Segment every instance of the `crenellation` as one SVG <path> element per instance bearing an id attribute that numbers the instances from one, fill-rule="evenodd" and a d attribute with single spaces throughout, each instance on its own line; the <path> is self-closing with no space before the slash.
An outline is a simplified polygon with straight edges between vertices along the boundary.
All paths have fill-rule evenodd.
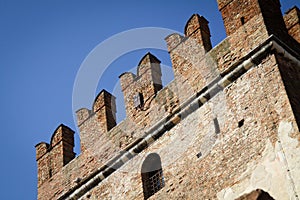
<path id="1" fill-rule="evenodd" d="M 286 26 L 288 30 L 292 28 L 294 26 L 299 23 L 300 10 L 299 9 L 297 6 L 294 6 L 294 7 L 290 9 L 286 12 L 285 11 L 284 19 Z"/>
<path id="2" fill-rule="evenodd" d="M 228 36 L 235 32 L 236 30 L 247 22 L 247 19 L 251 19 L 255 16 L 260 14 L 260 9 L 257 0 L 245 0 L 247 1 L 239 0 L 218 0 L 219 9 L 222 15 L 226 32 Z M 245 22 L 244 24 L 240 23 L 242 18 L 244 18 Z"/>
<path id="3" fill-rule="evenodd" d="M 120 80 L 124 97 L 126 111 L 127 117 L 134 121 L 139 117 L 145 116 L 150 108 L 152 100 L 156 95 L 158 91 L 162 89 L 162 86 L 160 62 L 155 56 L 148 52 L 141 60 L 138 65 L 137 70 L 137 75 L 130 73 L 124 73 L 120 76 Z"/>
<path id="4" fill-rule="evenodd" d="M 124 90 L 130 85 L 133 83 L 136 77 L 136 75 L 130 72 L 125 72 L 123 73 L 119 76 L 119 77 L 121 85 L 122 90 Z"/>
<path id="5" fill-rule="evenodd" d="M 35 144 L 36 152 L 36 159 L 37 161 L 47 153 L 49 149 L 49 144 L 44 142 L 42 142 L 38 143 L 36 146 Z"/>
<path id="6" fill-rule="evenodd" d="M 185 28 L 185 37 L 181 36 L 178 34 L 172 34 L 165 38 L 169 51 L 173 69 L 176 82 L 180 86 L 180 90 L 184 90 L 185 92 L 183 95 L 182 92 L 179 96 L 185 95 L 182 98 L 184 99 L 196 92 L 200 91 L 202 89 L 211 81 L 218 75 L 217 66 L 213 66 L 207 65 L 207 60 L 212 60 L 206 56 L 212 48 L 210 37 L 210 31 L 208 25 L 208 21 L 204 17 L 197 14 L 193 14 L 187 22 Z"/>
<path id="7" fill-rule="evenodd" d="M 218 3 L 218 8 L 221 13 L 222 11 L 222 9 L 234 0 L 219 0 L 217 1 Z"/>
<path id="8" fill-rule="evenodd" d="M 52 148 L 58 144 L 58 143 L 62 141 L 72 145 L 74 145 L 74 139 L 73 134 L 74 136 L 74 131 L 72 130 L 68 127 L 62 124 L 54 131 L 54 133 L 51 138 L 50 143 L 50 144 Z"/>
<path id="9" fill-rule="evenodd" d="M 204 17 L 197 14 L 193 14 L 195 15 L 192 15 L 186 24 L 184 31 L 186 37 L 190 37 L 194 39 L 198 43 L 203 46 L 203 47 L 206 53 L 212 49 L 212 46 L 210 38 L 211 37 L 209 28 L 208 23 L 209 23 Z"/>
<path id="10" fill-rule="evenodd" d="M 299 44 L 300 42 L 300 11 L 298 7 L 296 6 L 287 11 L 284 16 L 284 21 L 286 25 L 288 32 Z"/>
<path id="11" fill-rule="evenodd" d="M 82 108 L 76 111 L 77 122 L 77 126 L 80 127 L 82 123 L 83 123 L 89 118 L 92 113 L 92 111 L 86 108 Z"/>
<path id="12" fill-rule="evenodd" d="M 98 115 L 99 122 L 102 123 L 103 126 L 105 126 L 105 130 L 108 131 L 116 125 L 116 106 L 115 97 L 105 90 L 102 90 L 98 95 L 95 100 L 93 106 L 93 112 L 97 115 Z"/>
<path id="13" fill-rule="evenodd" d="M 259 0 L 260 7 L 264 21 L 265 24 L 269 34 L 271 35 L 272 34 L 282 38 L 287 38 L 288 34 L 281 11 L 281 5 L 279 0 L 270 0 L 272 1 L 264 0 Z"/>
<path id="14" fill-rule="evenodd" d="M 81 151 L 84 151 L 88 148 L 85 148 L 92 145 L 90 144 L 97 140 L 103 136 L 103 142 L 107 141 L 106 140 L 106 133 L 114 127 L 116 126 L 116 106 L 115 97 L 111 94 L 105 90 L 102 90 L 97 96 L 94 101 L 91 111 L 87 109 L 81 109 L 76 112 L 80 131 L 80 137 Z"/>
<path id="15" fill-rule="evenodd" d="M 50 141 L 50 145 L 46 143 L 42 142 L 36 145 L 36 156 L 38 164 L 38 186 L 40 186 L 55 174 L 59 172 L 62 168 L 74 158 L 75 158 L 75 154 L 73 150 L 74 146 L 74 131 L 62 124 L 54 131 Z"/>
<path id="16" fill-rule="evenodd" d="M 141 76 L 146 73 L 147 73 L 148 69 L 149 70 L 156 72 L 159 72 L 161 75 L 160 69 L 160 65 L 161 61 L 149 52 L 140 60 L 140 61 L 137 68 L 137 76 Z"/>
<path id="17" fill-rule="evenodd" d="M 300 157 L 299 148 L 300 136 L 299 127 L 300 121 L 299 98 L 300 62 L 298 29 L 300 12 L 297 7 L 290 9 L 283 18 L 281 13 L 279 0 L 217 0 L 224 22 L 227 37 L 215 47 L 211 46 L 208 22 L 203 16 L 194 13 L 187 22 L 184 31 L 184 36 L 176 33 L 169 35 L 165 39 L 170 56 L 174 73 L 174 80 L 166 86 L 162 87 L 160 60 L 149 52 L 139 61 L 136 74 L 127 71 L 119 76 L 125 103 L 126 118 L 116 125 L 116 110 L 115 97 L 104 89 L 96 96 L 91 110 L 83 108 L 76 112 L 80 138 L 81 152 L 75 159 L 74 146 L 74 131 L 61 124 L 53 133 L 50 144 L 43 142 L 36 145 L 36 157 L 38 168 L 38 199 L 200 199 L 216 199 L 220 200 L 243 199 L 258 199 L 263 196 L 268 199 L 297 199 L 295 195 L 300 195 L 299 169 Z M 151 171 L 149 167 L 154 161 L 159 167 Z"/>
<path id="18" fill-rule="evenodd" d="M 169 35 L 165 38 L 165 39 L 169 53 L 174 49 L 182 42 L 183 42 L 184 38 L 184 36 L 179 35 L 181 34 L 174 33 Z"/>
<path id="19" fill-rule="evenodd" d="M 265 0 L 238 0 L 226 1 L 218 0 L 219 8 L 223 18 L 226 31 L 228 36 L 232 34 L 242 26 L 246 24 L 253 19 L 254 16 L 258 16 L 262 18 L 264 22 L 260 24 L 264 26 L 267 30 L 269 35 L 274 34 L 281 37 L 286 35 L 286 30 L 280 8 L 281 6 L 279 0 L 271 0 L 273 1 Z"/>

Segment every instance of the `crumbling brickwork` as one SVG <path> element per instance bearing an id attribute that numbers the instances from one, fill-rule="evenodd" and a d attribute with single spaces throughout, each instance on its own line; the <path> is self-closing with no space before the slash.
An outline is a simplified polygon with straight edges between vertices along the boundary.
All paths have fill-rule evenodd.
<path id="1" fill-rule="evenodd" d="M 73 152 L 74 140 L 73 136 L 74 132 L 64 125 L 59 126 L 53 135 L 50 144 L 42 143 L 36 145 L 38 172 L 38 199 L 217 199 L 221 200 L 244 199 L 299 199 L 300 191 L 300 120 L 300 82 L 299 9 L 295 7 L 282 17 L 279 0 L 218 0 L 219 9 L 223 18 L 227 36 L 218 46 L 212 47 L 208 20 L 197 14 L 193 14 L 186 24 L 183 35 L 171 34 L 165 38 L 171 59 L 175 78 L 169 85 L 162 87 L 160 60 L 148 52 L 139 62 L 136 74 L 127 72 L 120 75 L 121 86 L 124 96 L 127 118 L 117 125 L 115 119 L 116 108 L 115 97 L 103 89 L 97 96 L 91 109 L 83 108 L 77 111 L 77 122 L 80 130 L 81 152 L 76 158 Z"/>

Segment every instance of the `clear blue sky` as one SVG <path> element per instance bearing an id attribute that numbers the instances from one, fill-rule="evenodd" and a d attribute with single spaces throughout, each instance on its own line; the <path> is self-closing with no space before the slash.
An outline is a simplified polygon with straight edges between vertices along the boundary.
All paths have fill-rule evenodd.
<path id="1" fill-rule="evenodd" d="M 0 80 L 1 96 L 0 103 L 2 114 L 0 118 L 1 124 L 1 147 L 0 183 L 1 199 L 36 199 L 37 191 L 36 187 L 37 183 L 35 153 L 34 145 L 42 141 L 49 142 L 51 135 L 58 125 L 62 123 L 76 130 L 73 119 L 72 102 L 73 85 L 78 69 L 85 58 L 93 48 L 106 39 L 120 32 L 139 27 L 160 27 L 173 29 L 182 33 L 186 22 L 193 13 L 198 13 L 209 19 L 213 45 L 215 45 L 225 38 L 224 28 L 215 0 L 154 0 L 150 1 L 132 0 L 123 1 L 119 0 L 102 1 L 94 0 L 0 0 Z M 121 73 L 137 65 L 140 59 L 149 49 L 144 49 L 121 57 L 113 63 L 99 84 L 98 91 L 104 88 L 111 92 Z M 163 64 L 171 65 L 166 52 L 160 51 L 154 51 Z M 286 10 L 294 5 L 299 5 L 299 0 L 282 0 L 282 8 Z"/>

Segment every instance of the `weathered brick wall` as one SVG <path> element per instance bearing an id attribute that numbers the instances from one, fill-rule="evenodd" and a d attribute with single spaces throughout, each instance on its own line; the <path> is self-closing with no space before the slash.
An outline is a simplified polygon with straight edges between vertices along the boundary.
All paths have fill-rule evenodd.
<path id="1" fill-rule="evenodd" d="M 88 193 L 91 199 L 143 199 L 141 172 L 142 163 L 148 153 L 157 152 L 161 157 L 166 186 L 149 199 L 233 199 L 244 193 L 260 188 L 267 190 L 270 195 L 276 199 L 285 199 L 292 198 L 294 194 L 290 188 L 291 184 L 287 178 L 286 163 L 279 156 L 284 151 L 278 148 L 279 144 L 288 141 L 281 141 L 280 129 L 281 123 L 290 123 L 294 130 L 289 139 L 297 141 L 296 120 L 288 113 L 292 113 L 288 98 L 286 94 L 274 56 L 270 56 L 261 64 L 248 72 L 224 91 L 216 96 L 208 103 L 204 105 L 159 139 L 144 151 L 134 158 Z M 216 135 L 213 120 L 216 116 L 220 124 L 220 133 Z M 297 146 L 289 150 L 296 155 L 298 151 Z M 244 119 L 244 125 L 239 127 L 238 123 Z M 196 156 L 199 152 L 203 153 L 200 159 Z M 232 194 L 228 193 L 232 189 Z M 232 198 L 225 197 L 231 195 Z M 282 189 L 278 190 L 279 185 Z"/>
<path id="2" fill-rule="evenodd" d="M 104 135 L 111 129 L 116 125 L 116 110 L 115 97 L 103 89 L 98 95 L 95 100 L 91 111 L 87 109 L 81 109 L 76 112 L 77 116 L 77 123 L 80 130 L 81 146 L 81 152 L 93 145 L 95 141 Z"/>
<path id="3" fill-rule="evenodd" d="M 271 1 L 265 0 L 218 0 L 219 9 L 222 14 L 226 32 L 228 36 L 236 32 L 236 30 L 243 26 L 251 21 L 253 22 L 253 18 L 260 15 L 264 22 L 264 25 L 270 35 L 273 34 L 277 35 L 279 37 L 285 37 L 287 32 L 280 8 L 280 0 L 269 0 Z M 251 29 L 256 29 L 256 26 L 252 26 Z"/>
<path id="4" fill-rule="evenodd" d="M 207 64 L 209 57 L 205 57 L 205 54 L 211 50 L 210 31 L 208 25 L 208 21 L 202 16 L 195 14 L 190 17 L 190 18 L 187 22 L 185 29 L 185 36 L 181 36 L 177 34 L 172 34 L 168 36 L 165 40 L 166 40 L 172 63 L 175 79 L 178 85 L 181 85 L 180 90 L 184 90 L 186 92 L 180 92 L 181 99 L 185 99 L 195 93 L 202 89 L 215 78 L 219 75 L 216 66 Z"/>
<path id="5" fill-rule="evenodd" d="M 75 153 L 73 152 L 74 142 L 74 131 L 64 125 L 60 125 L 54 132 L 51 139 L 50 144 L 45 143 L 43 142 L 36 145 L 36 157 L 38 168 L 38 187 L 39 187 L 55 174 L 61 171 L 63 167 L 67 164 L 73 159 L 75 158 Z"/>
<path id="6" fill-rule="evenodd" d="M 300 127 L 300 76 L 300 69 L 299 64 L 295 63 L 295 62 L 283 57 L 282 55 L 278 55 L 277 58 L 278 63 L 282 78 L 283 78 L 286 91 L 289 97 L 290 102 L 299 127 Z"/>
<path id="7" fill-rule="evenodd" d="M 219 9 L 222 14 L 223 19 L 225 28 L 227 35 L 231 35 L 233 33 L 247 22 L 257 15 L 261 14 L 259 5 L 257 1 L 258 0 L 248 0 L 244 1 L 238 0 L 218 0 L 218 3 Z"/>
<path id="8" fill-rule="evenodd" d="M 59 172 L 55 174 L 44 183 L 38 188 L 38 199 L 56 199 L 60 196 L 68 192 L 71 188 L 75 187 L 79 183 L 85 180 L 86 177 L 96 171 L 103 164 L 99 162 L 96 156 L 91 152 L 86 151 L 82 153 L 62 168 Z"/>
<path id="9" fill-rule="evenodd" d="M 299 134 L 285 90 L 274 54 L 265 59 L 263 63 L 251 70 L 227 88 L 224 92 L 217 95 L 208 103 L 189 116 L 159 139 L 144 151 L 123 166 L 87 194 L 92 199 L 143 199 L 143 192 L 141 178 L 141 165 L 147 154 L 155 152 L 161 157 L 166 186 L 148 199 L 232 199 L 237 198 L 242 194 L 261 188 L 268 192 L 274 199 L 285 199 L 295 197 L 292 188 L 292 183 L 286 178 L 288 174 L 285 161 L 280 157 L 284 150 L 279 148 L 280 144 L 291 140 L 297 142 Z M 290 125 L 293 130 L 286 139 L 281 138 L 280 131 L 280 126 L 285 123 Z M 220 133 L 216 135 L 213 120 L 215 116 L 220 122 Z M 225 110 L 218 116 L 213 112 L 221 106 Z M 294 145 L 290 150 L 296 156 L 298 147 Z M 238 123 L 244 119 L 244 123 L 240 128 Z M 199 152 L 203 153 L 201 157 L 197 158 Z M 299 174 L 299 170 L 294 168 L 295 172 Z"/>
<path id="10" fill-rule="evenodd" d="M 150 112 L 152 106 L 152 102 L 156 95 L 158 91 L 162 89 L 161 70 L 160 66 L 160 62 L 155 56 L 148 52 L 141 60 L 138 66 L 136 75 L 128 72 L 124 73 L 120 76 L 120 80 L 122 89 L 124 95 L 124 99 L 126 111 L 126 116 L 135 123 L 137 124 L 144 120 L 143 127 L 148 127 L 152 121 L 145 119 L 149 117 L 148 113 Z M 140 105 L 135 105 L 134 98 L 137 95 L 140 99 Z"/>
<path id="11" fill-rule="evenodd" d="M 235 199 L 258 188 L 268 192 L 274 199 L 294 199 L 295 193 L 300 194 L 299 169 L 300 157 L 298 148 L 300 137 L 298 126 L 300 117 L 299 105 L 300 73 L 299 62 L 292 61 L 284 55 L 268 50 L 268 55 L 254 61 L 256 65 L 195 111 L 190 114 L 151 145 L 84 195 L 81 199 L 143 199 L 143 188 L 141 180 L 141 166 L 146 156 L 154 151 L 160 155 L 166 185 L 150 199 Z M 274 15 L 276 20 L 283 21 L 277 0 L 267 6 L 263 0 L 218 0 L 228 37 L 211 50 L 210 33 L 206 19 L 198 15 L 194 15 L 187 21 L 184 37 L 174 33 L 166 38 L 175 76 L 174 80 L 162 89 L 160 63 L 156 57 L 149 53 L 141 59 L 136 75 L 132 73 L 125 73 L 120 76 L 127 116 L 125 120 L 116 125 L 115 120 L 115 98 L 106 91 L 101 91 L 96 98 L 91 110 L 83 108 L 77 111 L 77 120 L 80 131 L 81 145 L 81 154 L 74 159 L 73 146 L 73 132 L 66 128 L 67 135 L 55 133 L 50 144 L 43 143 L 37 144 L 38 182 L 38 199 L 56 199 L 73 191 L 95 174 L 105 168 L 108 161 L 126 151 L 143 138 L 146 131 L 162 120 L 167 120 L 171 115 L 180 111 L 187 100 L 207 90 L 244 61 L 252 56 L 269 37 L 271 33 L 277 33 L 277 36 L 283 35 L 281 39 L 294 50 L 293 55 L 297 57 L 298 44 L 282 32 L 275 32 L 282 23 L 271 25 L 267 18 Z M 295 11 L 290 11 L 284 19 L 290 34 L 297 40 L 297 30 L 290 28 L 297 16 Z M 138 93 L 142 93 L 143 103 L 138 107 L 134 107 L 134 96 Z M 270 8 L 275 7 L 274 12 Z"/>

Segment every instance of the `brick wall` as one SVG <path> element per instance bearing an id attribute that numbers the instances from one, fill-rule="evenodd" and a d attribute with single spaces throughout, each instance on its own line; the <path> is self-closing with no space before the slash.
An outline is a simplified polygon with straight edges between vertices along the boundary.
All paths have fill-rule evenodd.
<path id="1" fill-rule="evenodd" d="M 109 169 L 105 174 L 97 178 L 97 184 L 73 199 L 143 199 L 143 190 L 141 174 L 141 168 L 147 155 L 154 152 L 160 156 L 165 182 L 165 186 L 148 199 L 237 199 L 247 193 L 257 195 L 251 191 L 264 191 L 276 199 L 292 199 L 300 193 L 299 148 L 300 135 L 299 130 L 300 113 L 299 108 L 300 71 L 299 60 L 298 28 L 293 28 L 299 26 L 299 9 L 292 8 L 283 19 L 281 15 L 279 1 L 273 0 L 269 3 L 264 0 L 217 0 L 228 37 L 212 49 L 208 21 L 202 16 L 193 14 L 186 24 L 184 36 L 176 34 L 169 35 L 166 40 L 173 67 L 175 78 L 170 84 L 162 89 L 160 60 L 148 52 L 139 62 L 136 74 L 126 73 L 119 76 L 124 97 L 127 118 L 116 126 L 115 115 L 116 111 L 115 98 L 108 91 L 101 91 L 95 100 L 92 109 L 83 108 L 77 111 L 77 120 L 80 131 L 81 153 L 75 158 L 73 151 L 74 142 L 73 131 L 62 125 L 54 132 L 50 144 L 40 143 L 36 146 L 38 169 L 38 199 L 63 199 L 82 188 L 98 174 Z M 109 166 L 129 150 L 131 156 L 127 162 L 115 171 Z M 133 147 L 143 141 L 146 133 L 152 133 L 160 130 L 160 137 L 148 138 L 147 142 L 139 146 L 139 152 L 132 152 Z M 278 40 L 272 34 L 283 41 L 279 44 L 286 50 L 284 54 L 277 52 L 273 44 Z M 169 123 L 161 129 L 157 128 L 165 122 Z M 202 100 L 193 103 L 200 96 Z"/>
<path id="2" fill-rule="evenodd" d="M 300 11 L 298 7 L 294 7 L 285 13 L 287 14 L 284 16 L 284 20 L 287 28 L 288 29 L 288 33 L 296 40 L 300 43 Z"/>

